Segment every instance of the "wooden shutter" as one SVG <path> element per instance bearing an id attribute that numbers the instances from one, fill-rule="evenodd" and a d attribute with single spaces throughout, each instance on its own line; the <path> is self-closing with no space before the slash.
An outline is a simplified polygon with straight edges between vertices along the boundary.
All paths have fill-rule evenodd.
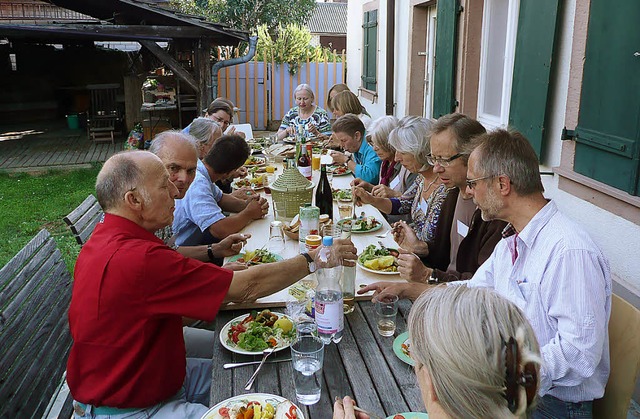
<path id="1" fill-rule="evenodd" d="M 438 0 L 437 7 L 436 48 L 435 55 L 434 82 L 433 117 L 437 118 L 443 115 L 449 114 L 455 110 L 456 105 L 455 96 L 455 75 L 458 19 L 459 4 L 458 0 Z"/>
<path id="2" fill-rule="evenodd" d="M 376 91 L 377 61 L 377 10 L 364 12 L 363 27 L 364 32 L 363 61 L 362 85 L 366 90 Z"/>
<path id="3" fill-rule="evenodd" d="M 556 0 L 521 0 L 519 13 L 509 116 L 509 125 L 524 134 L 529 141 L 540 159 L 542 154 L 551 68 L 560 2 Z"/>
<path id="4" fill-rule="evenodd" d="M 574 166 L 574 171 L 638 196 L 638 185 L 640 129 L 640 53 L 640 0 L 618 0 L 613 4 L 607 0 L 591 0 L 590 13 L 578 125 L 575 131 L 577 141 Z"/>

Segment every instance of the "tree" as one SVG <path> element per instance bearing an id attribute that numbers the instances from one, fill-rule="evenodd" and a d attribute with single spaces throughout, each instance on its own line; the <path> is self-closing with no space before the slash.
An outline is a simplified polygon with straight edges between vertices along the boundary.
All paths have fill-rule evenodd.
<path id="1" fill-rule="evenodd" d="M 226 24 L 238 29 L 245 30 L 255 34 L 259 25 L 266 25 L 268 33 L 275 41 L 278 31 L 278 27 L 293 24 L 304 25 L 311 16 L 316 6 L 315 0 L 173 0 L 173 5 L 182 12 L 201 15 L 212 21 Z"/>

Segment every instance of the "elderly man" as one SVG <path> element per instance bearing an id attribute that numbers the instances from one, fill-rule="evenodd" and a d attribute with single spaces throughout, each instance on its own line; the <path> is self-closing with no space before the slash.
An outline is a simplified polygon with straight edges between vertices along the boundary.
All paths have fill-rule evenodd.
<path id="1" fill-rule="evenodd" d="M 179 131 L 166 131 L 154 137 L 149 150 L 160 158 L 169 173 L 169 179 L 178 189 L 178 199 L 183 199 L 195 177 L 198 159 L 196 141 L 190 136 Z M 215 258 L 220 258 L 237 254 L 248 237 L 241 234 L 232 234 L 218 243 L 198 246 L 175 246 L 175 238 L 170 225 L 158 231 L 156 235 L 171 247 L 175 247 L 177 251 L 186 256 L 200 260 L 213 262 Z"/>
<path id="2" fill-rule="evenodd" d="M 241 230 L 254 220 L 262 218 L 268 211 L 268 205 L 267 200 L 256 195 L 245 201 L 224 193 L 214 184 L 217 180 L 227 178 L 247 160 L 250 150 L 246 142 L 233 135 L 225 135 L 216 141 L 204 160 L 198 162 L 196 177 L 184 198 L 176 203 L 176 212 L 173 228 L 176 238 L 176 243 L 180 246 L 206 244 L 215 242 Z M 223 211 L 236 213 L 229 216 L 224 216 Z"/>
<path id="3" fill-rule="evenodd" d="M 355 177 L 374 185 L 378 185 L 381 161 L 369 143 L 365 139 L 365 127 L 361 120 L 355 115 L 348 114 L 340 117 L 332 126 L 333 136 L 339 142 L 343 149 L 352 154 L 348 155 L 335 151 L 331 152 L 331 156 L 335 164 L 345 164 Z"/>
<path id="4" fill-rule="evenodd" d="M 559 212 L 554 202 L 549 202 L 544 198 L 537 157 L 528 141 L 520 133 L 498 130 L 479 137 L 478 145 L 470 155 L 467 178 L 468 190 L 481 211 L 484 220 L 501 219 L 509 223 L 493 253 L 468 282 L 468 286 L 490 287 L 512 301 L 522 309 L 531 323 L 539 341 L 544 362 L 540 374 L 540 389 L 541 401 L 533 417 L 540 418 L 592 417 L 592 400 L 603 396 L 609 373 L 608 321 L 611 307 L 611 282 L 609 265 L 602 253 L 584 230 Z M 379 286 L 376 291 L 387 293 L 391 288 Z"/>
<path id="5" fill-rule="evenodd" d="M 120 415 L 169 418 L 173 417 L 198 418 L 207 410 L 211 371 L 211 361 L 186 358 L 182 333 L 182 316 L 212 321 L 222 303 L 248 301 L 276 292 L 309 274 L 314 253 L 300 255 L 272 266 L 258 266 L 248 270 L 233 272 L 183 256 L 168 247 L 152 233 L 171 223 L 177 191 L 160 159 L 150 152 L 134 151 L 116 154 L 106 162 L 97 178 L 96 191 L 105 216 L 79 254 L 75 269 L 73 291 L 69 312 L 69 321 L 73 342 L 67 366 L 67 380 L 74 399 L 75 417 L 112 417 Z M 348 242 L 339 244 L 337 248 L 344 260 L 355 259 L 355 248 Z"/>

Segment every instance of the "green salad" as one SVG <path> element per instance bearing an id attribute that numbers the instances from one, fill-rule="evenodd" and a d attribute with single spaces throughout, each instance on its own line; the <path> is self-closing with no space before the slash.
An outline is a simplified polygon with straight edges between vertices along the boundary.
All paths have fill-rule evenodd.
<path id="1" fill-rule="evenodd" d="M 287 346 L 293 339 L 296 333 L 291 320 L 286 317 L 277 315 L 266 309 L 259 313 L 254 311 L 242 320 L 232 323 L 227 335 L 229 343 L 242 349 L 253 352 L 258 352 L 268 348 L 277 348 Z"/>

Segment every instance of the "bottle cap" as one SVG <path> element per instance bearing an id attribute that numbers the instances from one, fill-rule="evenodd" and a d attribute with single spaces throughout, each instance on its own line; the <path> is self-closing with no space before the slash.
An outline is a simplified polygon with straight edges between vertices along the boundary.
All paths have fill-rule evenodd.
<path id="1" fill-rule="evenodd" d="M 321 244 L 322 240 L 321 236 L 317 235 L 308 235 L 305 237 L 305 241 L 306 245 L 313 246 L 318 246 Z"/>
<path id="2" fill-rule="evenodd" d="M 323 247 L 324 246 L 332 246 L 333 244 L 333 237 L 331 236 L 324 236 L 322 240 Z"/>

